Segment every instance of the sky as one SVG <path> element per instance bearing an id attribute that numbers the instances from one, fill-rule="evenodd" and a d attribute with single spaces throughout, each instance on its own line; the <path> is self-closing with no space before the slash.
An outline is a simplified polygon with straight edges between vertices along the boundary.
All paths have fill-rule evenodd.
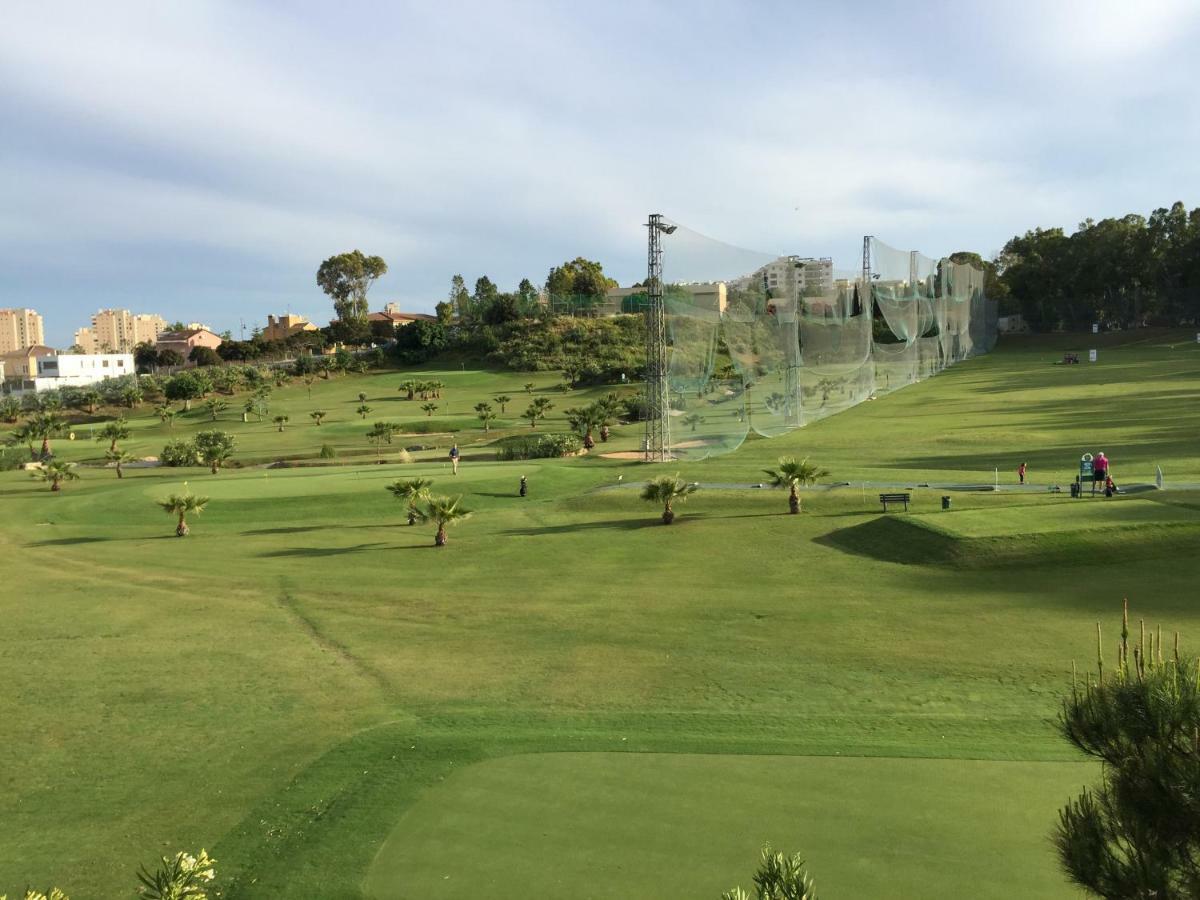
<path id="1" fill-rule="evenodd" d="M 248 333 L 270 313 L 297 312 L 324 324 L 333 310 L 314 279 L 323 258 L 355 248 L 384 257 L 390 270 L 371 292 L 375 309 L 392 300 L 406 310 L 431 311 L 459 272 L 472 284 L 483 273 L 506 290 L 576 255 L 597 259 L 623 286 L 645 277 L 645 216 L 652 211 L 727 244 L 767 253 L 830 256 L 841 270 L 859 266 L 863 234 L 934 257 L 965 249 L 993 255 L 1016 233 L 1183 203 L 1200 206 L 1200 6 L 1191 0 L 899 3 L 701 2 L 305 3 L 12 0 L 0 7 L 0 306 L 32 306 L 45 316 L 48 342 L 65 347 L 97 308 L 116 306 Z M 688 280 L 696 257 L 673 257 L 665 239 L 665 277 Z"/>

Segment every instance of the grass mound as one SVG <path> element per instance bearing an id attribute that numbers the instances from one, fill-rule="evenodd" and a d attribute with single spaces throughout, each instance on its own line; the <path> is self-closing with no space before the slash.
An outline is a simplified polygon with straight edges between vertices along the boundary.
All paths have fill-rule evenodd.
<path id="1" fill-rule="evenodd" d="M 1165 558 L 1191 552 L 1200 536 L 1200 509 L 1143 500 L 1098 501 L 1065 501 L 1061 505 L 1020 505 L 997 509 L 986 508 L 905 515 L 890 514 L 829 534 L 820 541 L 844 551 L 889 562 L 917 565 L 949 564 L 973 567 L 1006 567 L 1014 564 L 1037 565 L 1090 562 L 1116 562 L 1132 558 Z"/>

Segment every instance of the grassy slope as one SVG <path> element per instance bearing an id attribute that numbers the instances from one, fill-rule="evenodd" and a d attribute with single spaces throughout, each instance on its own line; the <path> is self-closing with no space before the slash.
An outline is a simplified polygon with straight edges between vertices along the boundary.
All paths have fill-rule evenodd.
<path id="1" fill-rule="evenodd" d="M 9 724 L 1 777 L 0 886 L 54 880 L 81 896 L 107 896 L 129 883 L 133 861 L 180 846 L 217 845 L 226 873 L 253 872 L 238 888 L 244 896 L 357 896 L 373 856 L 406 805 L 465 761 L 546 750 L 644 750 L 1052 760 L 1073 758 L 1049 727 L 1069 658 L 1088 659 L 1088 627 L 1129 596 L 1138 612 L 1195 635 L 1200 618 L 1189 603 L 1198 563 L 1182 556 L 1171 567 L 1137 556 L 1002 571 L 903 565 L 842 552 L 828 535 L 874 521 L 873 503 L 850 490 L 806 497 L 806 516 L 787 518 L 782 496 L 766 492 L 711 493 L 693 498 L 676 528 L 661 529 L 631 491 L 588 491 L 651 470 L 597 459 L 511 464 L 468 462 L 453 485 L 480 514 L 454 531 L 450 549 L 433 551 L 429 529 L 408 529 L 382 485 L 398 475 L 427 474 L 449 483 L 440 452 L 408 468 L 361 466 L 329 470 L 135 471 L 122 482 L 96 469 L 55 497 L 20 473 L 0 473 L 0 552 L 12 590 L 2 595 L 0 718 Z M 1054 350 L 1009 350 L 775 441 L 752 441 L 736 455 L 686 467 L 704 480 L 747 480 L 781 453 L 811 454 L 839 477 L 886 477 L 888 461 L 919 475 L 975 473 L 981 446 L 1000 462 L 1027 455 L 1035 474 L 1102 442 L 1122 479 L 1122 465 L 1200 475 L 1195 453 L 1200 361 L 1192 349 L 1140 348 L 1112 354 L 1114 370 L 1138 375 L 1122 385 L 1062 385 L 1063 378 L 1094 380 L 1102 368 L 1046 366 Z M 170 539 L 171 522 L 149 502 L 185 480 L 214 498 L 188 542 Z M 313 452 L 338 423 L 275 430 L 230 423 L 253 453 Z M 391 398 L 401 375 L 319 382 L 310 408 L 357 404 L 356 390 Z M 1059 515 L 1063 498 L 956 495 L 965 512 L 1027 508 L 1030 522 Z M 448 372 L 446 404 L 467 414 L 491 376 Z M 166 429 L 143 416 L 131 450 L 156 453 Z M 311 404 L 301 387 L 282 390 L 275 404 L 298 420 Z M 931 863 L 917 841 L 895 864 L 911 876 Z M 850 824 L 830 823 L 830 840 L 842 840 L 863 808 L 852 803 Z M 609 894 L 639 892 L 634 868 Z M 518 399 L 524 377 L 507 375 L 499 388 Z M 513 497 L 519 474 L 530 475 L 531 498 Z M 96 446 L 74 442 L 66 453 L 96 456 Z M 399 421 L 423 418 L 391 399 Z M 936 495 L 923 492 L 915 509 L 934 510 Z M 362 424 L 347 428 L 347 445 L 361 441 Z M 883 789 L 880 773 L 853 790 Z M 788 834 L 737 835 L 740 844 Z M 744 880 L 749 858 L 723 880 Z M 567 394 L 554 413 L 585 398 Z M 617 443 L 636 444 L 636 428 Z"/>

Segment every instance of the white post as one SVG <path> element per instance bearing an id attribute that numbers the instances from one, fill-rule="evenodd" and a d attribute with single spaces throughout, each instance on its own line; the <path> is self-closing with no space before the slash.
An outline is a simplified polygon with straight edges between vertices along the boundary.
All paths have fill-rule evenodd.
<path id="1" fill-rule="evenodd" d="M 999 483 L 998 468 L 997 466 L 995 469 L 995 486 L 998 488 Z"/>

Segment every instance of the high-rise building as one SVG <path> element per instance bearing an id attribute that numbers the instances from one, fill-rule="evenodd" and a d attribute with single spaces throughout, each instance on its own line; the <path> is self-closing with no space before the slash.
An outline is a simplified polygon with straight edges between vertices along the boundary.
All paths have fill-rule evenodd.
<path id="1" fill-rule="evenodd" d="M 834 286 L 832 258 L 808 258 L 791 255 L 781 257 L 757 270 L 753 274 L 731 282 L 734 287 L 745 289 L 752 284 L 766 288 L 772 297 L 797 301 L 804 297 L 812 297 L 832 293 Z"/>
<path id="2" fill-rule="evenodd" d="M 44 344 L 43 318 L 35 310 L 22 308 L 0 309 L 0 354 L 10 353 L 30 347 Z"/>
<path id="3" fill-rule="evenodd" d="M 92 318 L 91 326 L 78 329 L 75 334 L 75 343 L 87 353 L 131 353 L 138 343 L 156 343 L 159 334 L 166 330 L 167 323 L 161 316 L 150 314 L 134 314 L 127 310 L 108 309 L 98 311 Z"/>

